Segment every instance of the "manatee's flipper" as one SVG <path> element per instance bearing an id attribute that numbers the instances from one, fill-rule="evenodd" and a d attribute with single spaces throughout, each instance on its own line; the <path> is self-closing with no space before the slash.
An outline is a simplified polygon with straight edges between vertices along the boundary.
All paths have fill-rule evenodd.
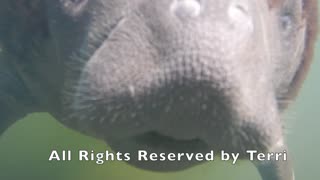
<path id="1" fill-rule="evenodd" d="M 287 161 L 280 160 L 278 161 L 272 160 L 274 161 L 256 162 L 255 161 L 255 165 L 259 172 L 262 179 L 263 180 L 293 180 L 295 179 L 294 174 L 294 172 L 291 160 L 289 159 L 285 160 Z M 279 152 L 282 152 L 284 149 L 277 149 L 273 152 L 277 152 L 277 150 L 279 150 Z"/>
<path id="2" fill-rule="evenodd" d="M 19 119 L 23 118 L 27 114 L 33 111 L 35 104 L 35 96 L 42 97 L 36 93 L 36 89 L 30 88 L 30 84 L 26 81 L 31 79 L 27 78 L 23 74 L 31 74 L 30 77 L 37 72 L 33 69 L 38 64 L 28 59 L 32 59 L 29 53 L 34 51 L 32 49 L 38 37 L 38 31 L 44 31 L 41 27 L 46 16 L 40 14 L 45 10 L 37 9 L 36 5 L 44 1 L 32 0 L 21 0 L 17 1 L 1 0 L 0 3 L 0 135 L 11 125 Z M 43 82 L 37 81 L 33 83 L 37 89 Z"/>
<path id="3" fill-rule="evenodd" d="M 27 89 L 22 81 L 19 77 L 9 65 L 5 62 L 3 58 L 0 58 L 0 116 L 0 135 L 10 126 L 15 122 L 25 116 L 34 107 L 34 103 Z"/>
<path id="4" fill-rule="evenodd" d="M 15 110 L 15 108 L 10 107 L 10 105 L 8 106 L 7 102 L 12 100 L 8 100 L 10 99 L 12 99 L 9 97 L 0 97 L 0 135 L 10 126 L 19 119 L 23 117 L 24 116 L 19 114 L 19 113 L 14 112 L 19 110 Z"/>

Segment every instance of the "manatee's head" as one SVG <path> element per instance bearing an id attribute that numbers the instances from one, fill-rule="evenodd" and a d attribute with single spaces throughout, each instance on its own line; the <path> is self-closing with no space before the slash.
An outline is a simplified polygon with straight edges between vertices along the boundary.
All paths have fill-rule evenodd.
<path id="1" fill-rule="evenodd" d="M 302 0 L 273 1 L 269 0 L 112 0 L 82 0 L 76 1 L 60 0 L 59 3 L 48 1 L 48 15 L 51 33 L 60 50 L 61 57 L 70 57 L 66 62 L 66 78 L 64 90 L 64 113 L 61 122 L 74 129 L 104 140 L 116 151 L 136 153 L 140 148 L 152 152 L 206 152 L 212 149 L 216 151 L 222 150 L 244 154 L 247 149 L 253 149 L 263 152 L 271 151 L 276 146 L 284 145 L 283 124 L 279 114 L 295 90 L 299 67 L 303 59 L 306 31 Z M 142 168 L 163 171 L 184 169 L 191 166 L 197 162 L 140 162 L 133 160 L 129 163 Z"/>

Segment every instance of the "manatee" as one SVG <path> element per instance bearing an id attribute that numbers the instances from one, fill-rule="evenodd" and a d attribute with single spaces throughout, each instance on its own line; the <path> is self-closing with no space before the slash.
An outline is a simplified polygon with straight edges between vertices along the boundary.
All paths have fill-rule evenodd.
<path id="1" fill-rule="evenodd" d="M 113 150 L 132 153 L 142 148 L 150 152 L 178 153 L 215 151 L 240 152 L 241 158 L 246 159 L 246 150 L 253 149 L 264 153 L 287 150 L 284 131 L 285 123 L 281 116 L 289 104 L 297 96 L 311 64 L 317 31 L 317 0 L 311 0 L 116 0 L 1 0 L 0 8 L 0 133 L 27 114 L 35 112 L 48 112 L 65 126 L 108 143 Z M 268 161 L 255 163 L 263 180 L 294 180 L 293 167 L 289 161 Z M 163 172 L 184 170 L 200 163 L 192 161 L 170 162 L 143 162 L 133 159 L 130 164 L 143 169 Z"/>

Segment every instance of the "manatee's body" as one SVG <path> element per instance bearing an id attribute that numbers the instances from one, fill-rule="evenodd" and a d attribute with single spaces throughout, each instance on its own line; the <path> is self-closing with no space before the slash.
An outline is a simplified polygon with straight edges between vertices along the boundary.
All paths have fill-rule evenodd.
<path id="1" fill-rule="evenodd" d="M 297 93 L 311 62 L 316 34 L 317 18 L 317 0 L 109 0 L 62 0 L 56 1 L 22 0 L 16 1 L 2 0 L 0 4 L 0 41 L 1 45 L 0 68 L 0 133 L 15 121 L 29 113 L 36 112 L 49 112 L 65 125 L 86 134 L 106 141 L 115 151 L 134 152 L 140 149 L 145 149 L 151 152 L 206 152 L 212 149 L 239 152 L 244 159 L 247 149 L 253 149 L 263 152 L 281 151 L 286 150 L 281 113 Z M 294 178 L 292 168 L 288 162 L 270 162 L 256 164 L 264 180 L 290 180 Z M 133 160 L 129 163 L 142 168 L 160 171 L 172 171 L 194 166 L 197 162 L 141 162 Z"/>

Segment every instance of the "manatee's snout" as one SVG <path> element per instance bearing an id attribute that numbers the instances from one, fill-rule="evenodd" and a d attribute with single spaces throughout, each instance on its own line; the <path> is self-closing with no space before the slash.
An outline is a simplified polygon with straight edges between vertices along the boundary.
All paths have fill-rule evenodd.
<path id="1" fill-rule="evenodd" d="M 262 47 L 267 48 L 260 31 L 258 17 L 252 16 L 255 4 L 245 0 L 226 2 L 221 0 L 214 4 L 206 4 L 206 1 L 186 0 L 154 1 L 154 5 L 144 6 L 143 2 L 136 7 L 140 13 L 131 12 L 130 16 L 121 19 L 111 34 L 99 47 L 87 63 L 78 84 L 76 97 L 72 106 L 76 115 L 79 126 L 89 133 L 105 139 L 116 150 L 133 152 L 143 148 L 153 152 L 206 152 L 211 149 L 238 152 L 244 155 L 247 149 L 253 149 L 261 151 L 267 151 L 276 143 L 282 140 L 282 126 L 278 116 L 276 99 L 272 89 L 273 85 L 269 79 L 272 70 L 265 68 L 268 56 Z M 180 169 L 193 163 L 171 162 L 167 169 Z M 133 163 L 139 166 L 158 170 L 164 168 L 159 165 L 147 165 L 140 162 Z"/>

